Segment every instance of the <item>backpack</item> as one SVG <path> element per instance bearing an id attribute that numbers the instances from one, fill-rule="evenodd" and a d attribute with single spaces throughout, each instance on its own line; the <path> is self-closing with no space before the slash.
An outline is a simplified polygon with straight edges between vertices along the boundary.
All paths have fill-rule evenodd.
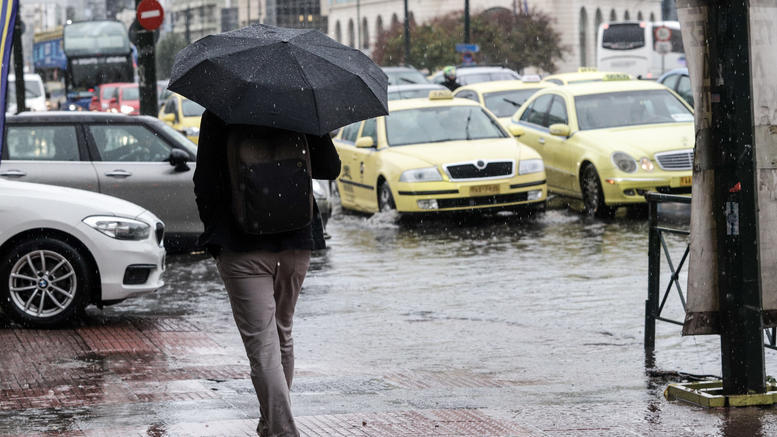
<path id="1" fill-rule="evenodd" d="M 301 229 L 311 224 L 313 217 L 313 197 L 309 148 L 305 134 L 278 129 L 244 125 L 231 125 L 227 139 L 227 163 L 231 190 L 231 209 L 236 222 L 244 233 L 252 235 L 271 235 Z"/>

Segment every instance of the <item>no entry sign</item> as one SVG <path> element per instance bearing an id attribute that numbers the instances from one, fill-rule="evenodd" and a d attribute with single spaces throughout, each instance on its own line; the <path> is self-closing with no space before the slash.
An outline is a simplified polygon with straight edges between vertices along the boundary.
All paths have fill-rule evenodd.
<path id="1" fill-rule="evenodd" d="M 160 3 L 156 0 L 142 0 L 137 9 L 137 19 L 139 24 L 144 28 L 148 30 L 155 30 L 162 24 L 164 17 L 164 12 Z"/>

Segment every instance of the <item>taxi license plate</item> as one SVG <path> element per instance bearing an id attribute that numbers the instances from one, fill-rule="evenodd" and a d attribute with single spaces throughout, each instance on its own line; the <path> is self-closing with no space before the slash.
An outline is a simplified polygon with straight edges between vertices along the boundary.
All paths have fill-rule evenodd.
<path id="1" fill-rule="evenodd" d="M 499 194 L 500 190 L 500 184 L 492 184 L 490 185 L 485 185 L 471 186 L 468 193 L 472 196 L 489 195 Z"/>
<path id="2" fill-rule="evenodd" d="M 680 177 L 680 186 L 688 186 L 692 185 L 692 177 L 690 176 Z"/>

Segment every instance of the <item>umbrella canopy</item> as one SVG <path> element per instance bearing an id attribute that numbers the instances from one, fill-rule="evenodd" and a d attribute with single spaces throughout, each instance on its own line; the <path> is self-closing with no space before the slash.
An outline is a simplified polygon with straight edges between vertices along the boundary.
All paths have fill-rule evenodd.
<path id="1" fill-rule="evenodd" d="M 317 135 L 321 135 L 356 121 L 387 114 L 387 76 L 374 62 L 358 50 L 342 45 L 318 31 L 309 29 L 292 29 L 258 24 L 232 31 L 204 37 L 181 50 L 176 56 L 168 88 L 200 104 L 229 124 L 250 124 L 275 127 Z"/>

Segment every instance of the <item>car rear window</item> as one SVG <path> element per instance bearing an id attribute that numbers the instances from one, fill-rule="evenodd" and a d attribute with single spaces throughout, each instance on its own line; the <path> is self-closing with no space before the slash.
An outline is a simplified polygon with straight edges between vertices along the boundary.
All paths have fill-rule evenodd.
<path id="1" fill-rule="evenodd" d="M 78 143 L 74 126 L 63 125 L 19 126 L 10 125 L 7 129 L 6 143 L 8 160 L 60 161 L 79 161 Z"/>
<path id="2" fill-rule="evenodd" d="M 127 87 L 122 89 L 122 99 L 125 100 L 139 100 L 139 91 L 138 87 Z"/>

